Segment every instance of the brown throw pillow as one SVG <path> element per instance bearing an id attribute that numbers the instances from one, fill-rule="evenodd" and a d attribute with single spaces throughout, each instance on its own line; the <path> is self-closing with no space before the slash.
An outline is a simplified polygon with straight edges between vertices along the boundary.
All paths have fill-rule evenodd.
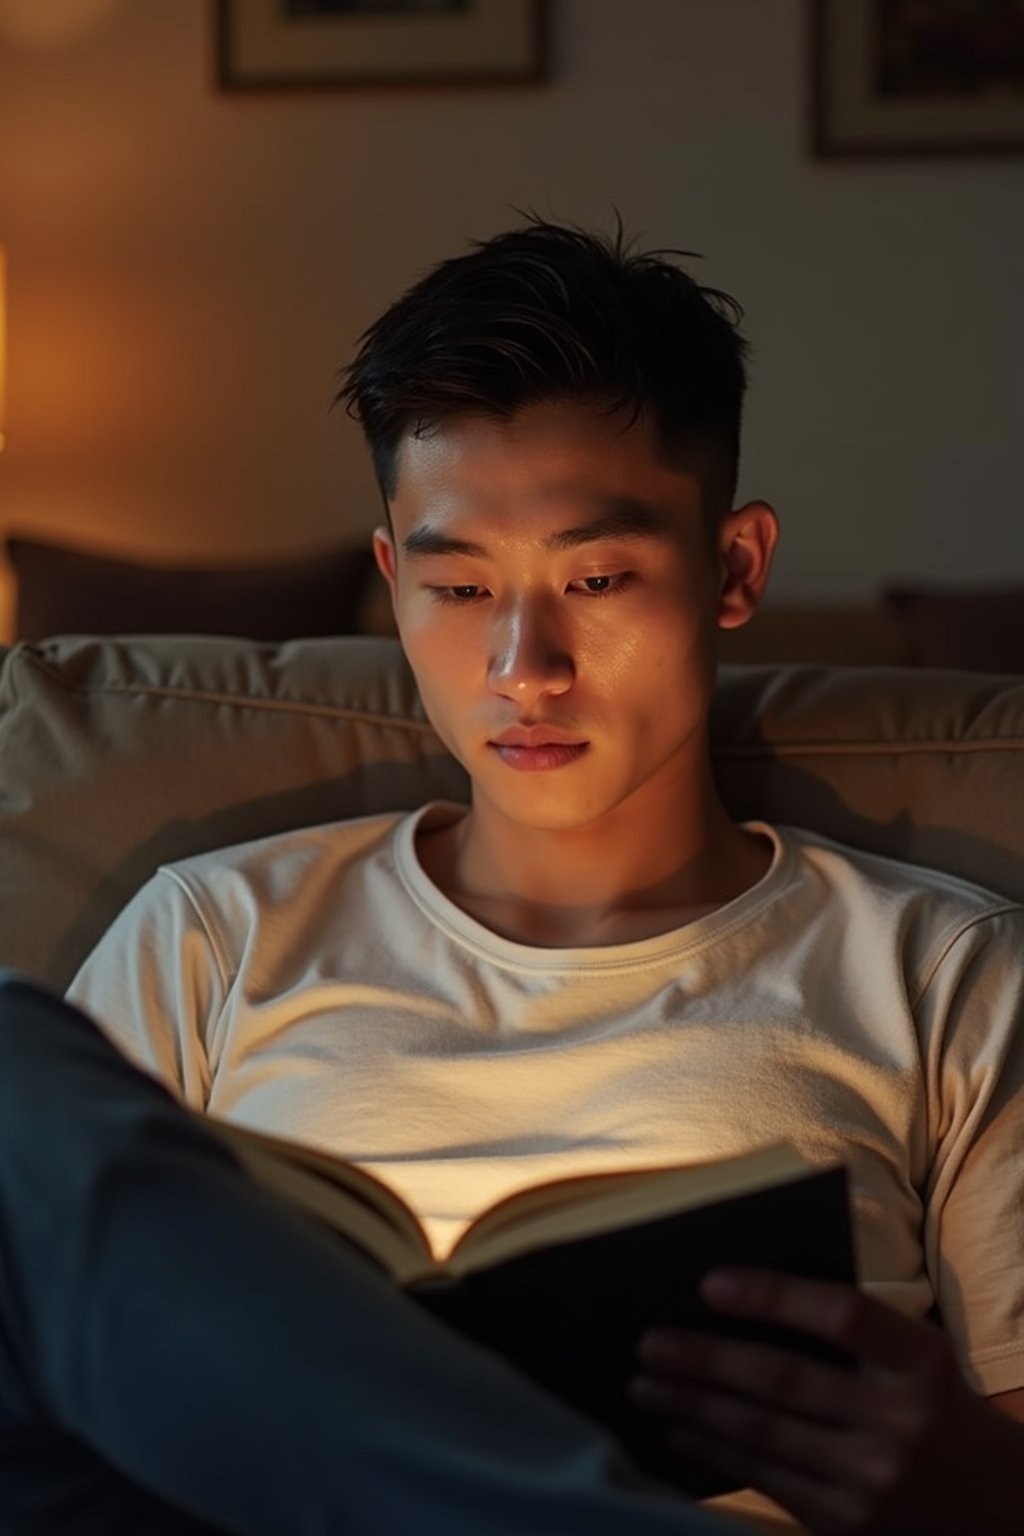
<path id="1" fill-rule="evenodd" d="M 987 589 L 935 589 L 900 587 L 889 589 L 884 595 L 885 604 L 905 634 L 913 662 L 921 666 L 1007 674 L 1024 674 L 1024 586 Z"/>
<path id="2" fill-rule="evenodd" d="M 180 633 L 228 635 L 271 641 L 359 632 L 373 567 L 369 546 L 342 546 L 308 556 L 246 566 L 168 567 L 131 562 L 45 542 L 11 536 L 5 546 L 16 577 L 16 638 L 34 640 L 58 634 L 139 634 Z"/>

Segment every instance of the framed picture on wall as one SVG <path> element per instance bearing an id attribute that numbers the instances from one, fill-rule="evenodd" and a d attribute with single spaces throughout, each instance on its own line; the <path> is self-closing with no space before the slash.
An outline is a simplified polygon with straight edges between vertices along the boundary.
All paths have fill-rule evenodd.
<path id="1" fill-rule="evenodd" d="M 1003 154 L 1024 152 L 1024 2 L 1018 0 L 822 0 L 811 0 L 813 128 L 813 148 L 821 156 Z"/>
<path id="2" fill-rule="evenodd" d="M 298 89 L 404 85 L 506 84 L 537 81 L 544 77 L 546 0 L 215 0 L 216 68 L 218 86 L 226 90 Z"/>

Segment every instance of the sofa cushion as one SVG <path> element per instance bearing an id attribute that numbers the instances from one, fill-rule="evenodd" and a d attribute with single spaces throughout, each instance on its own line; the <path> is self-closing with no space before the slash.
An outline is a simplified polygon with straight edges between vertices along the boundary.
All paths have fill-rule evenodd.
<path id="1" fill-rule="evenodd" d="M 940 869 L 1024 901 L 1024 679 L 928 669 L 791 666 L 724 669 L 711 718 L 715 777 L 732 815 L 800 825 L 867 851 Z"/>
<path id="2" fill-rule="evenodd" d="M 915 660 L 899 622 L 888 610 L 876 603 L 767 602 L 757 610 L 751 620 L 737 628 L 719 632 L 717 639 L 718 660 L 727 665 L 798 664 L 858 666 L 911 665 Z"/>
<path id="3" fill-rule="evenodd" d="M 464 776 L 425 723 L 396 642 L 356 638 L 294 642 L 278 647 L 212 637 L 162 637 L 150 640 L 63 639 L 11 648 L 0 665 L 0 961 L 63 986 L 125 901 L 162 862 L 295 826 L 416 805 L 426 798 L 464 795 Z"/>
<path id="4" fill-rule="evenodd" d="M 16 582 L 15 636 L 31 640 L 59 634 L 177 633 L 235 635 L 270 640 L 360 632 L 374 566 L 369 546 L 341 546 L 303 556 L 241 566 L 167 566 L 137 563 L 46 542 L 12 537 L 5 544 Z"/>
<path id="5" fill-rule="evenodd" d="M 968 669 L 974 671 L 1024 674 L 1024 586 L 951 590 L 894 586 L 885 593 L 885 605 L 903 633 L 911 662 L 927 667 Z"/>
<path id="6" fill-rule="evenodd" d="M 427 724 L 397 641 L 352 637 L 272 645 L 207 637 L 151 637 L 144 639 L 62 638 L 0 652 L 0 961 L 63 987 L 118 910 L 161 862 L 300 825 L 418 805 L 428 798 L 465 799 L 467 780 Z M 716 774 L 734 815 L 800 823 L 858 846 L 947 869 L 1024 898 L 1024 681 L 905 670 L 793 667 L 726 670 L 721 677 L 712 722 Z"/>

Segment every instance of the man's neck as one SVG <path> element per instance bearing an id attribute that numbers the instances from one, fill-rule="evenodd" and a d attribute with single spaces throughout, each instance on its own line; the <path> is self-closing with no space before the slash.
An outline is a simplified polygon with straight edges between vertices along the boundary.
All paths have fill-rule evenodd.
<path id="1" fill-rule="evenodd" d="M 454 903 L 491 930 L 517 942 L 544 947 L 571 947 L 627 943 L 670 931 L 720 908 L 761 880 L 770 865 L 771 851 L 765 840 L 744 832 L 729 817 L 711 788 L 698 808 L 675 805 L 672 812 L 646 818 L 621 816 L 599 827 L 552 830 L 523 827 L 478 804 L 462 820 L 420 839 L 419 854 L 428 875 Z"/>

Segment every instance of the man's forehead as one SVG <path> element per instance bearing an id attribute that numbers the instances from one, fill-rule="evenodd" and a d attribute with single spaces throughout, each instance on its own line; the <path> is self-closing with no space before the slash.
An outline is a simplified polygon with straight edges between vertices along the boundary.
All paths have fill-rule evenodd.
<path id="1" fill-rule="evenodd" d="M 587 402 L 560 401 L 530 407 L 508 418 L 463 416 L 408 433 L 402 444 L 389 509 L 395 538 L 408 555 L 471 554 L 501 540 L 565 550 L 603 539 L 664 540 L 676 537 L 703 512 L 702 466 L 668 463 L 659 451 L 649 421 L 632 421 L 625 411 L 612 415 Z"/>
<path id="2" fill-rule="evenodd" d="M 554 553 L 575 549 L 591 543 L 613 540 L 642 541 L 660 540 L 670 537 L 676 526 L 676 517 L 670 509 L 635 497 L 594 498 L 590 505 L 567 519 L 555 516 L 539 519 L 533 531 L 542 547 Z M 402 548 L 411 559 L 442 555 L 486 556 L 489 551 L 487 532 L 482 528 L 478 537 L 473 536 L 473 520 L 467 521 L 465 532 L 461 531 L 459 519 L 432 517 L 428 514 L 401 536 Z"/>

